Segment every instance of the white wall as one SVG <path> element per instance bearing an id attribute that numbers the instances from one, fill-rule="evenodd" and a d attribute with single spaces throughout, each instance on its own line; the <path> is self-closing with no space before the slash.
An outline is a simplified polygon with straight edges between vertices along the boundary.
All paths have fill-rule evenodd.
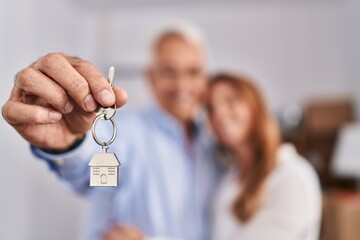
<path id="1" fill-rule="evenodd" d="M 11 128 L 1 119 L 0 124 L 0 162 L 3 167 L 0 176 L 0 240 L 12 239 L 16 240 L 61 239 L 79 239 L 85 202 L 61 186 L 53 174 L 48 171 L 46 165 L 31 156 L 28 144 L 17 135 L 15 131 Z M 1 106 L 9 96 L 15 73 L 29 64 L 43 54 L 49 51 L 55 51 L 76 52 L 76 37 L 72 38 L 74 28 L 72 23 L 76 14 L 72 6 L 65 2 L 60 1 L 14 0 L 0 2 L 1 17 L 0 22 L 1 26 L 0 37 L 1 41 L 0 66 L 0 92 Z"/>
<path id="2" fill-rule="evenodd" d="M 188 0 L 186 4 L 148 5 L 142 8 L 133 4 L 123 7 L 119 4 L 112 8 L 105 7 L 101 8 L 95 4 L 84 6 L 85 1 L 47 0 L 2 0 L 0 4 L 0 92 L 0 103 L 4 103 L 9 95 L 15 73 L 42 55 L 48 52 L 61 51 L 80 56 L 92 60 L 104 73 L 110 64 L 136 66 L 143 66 L 145 62 L 147 44 L 155 29 L 167 22 L 182 19 L 192 21 L 203 29 L 207 36 L 211 51 L 211 69 L 231 69 L 248 72 L 256 77 L 273 108 L 278 108 L 290 102 L 302 103 L 309 97 L 317 96 L 352 95 L 357 98 L 358 110 L 360 110 L 360 46 L 360 4 L 358 0 L 310 1 L 299 1 L 291 4 L 286 1 L 256 1 L 259 3 L 229 1 L 223 5 L 219 3 L 193 5 Z M 83 214 L 86 210 L 86 201 L 76 196 L 60 186 L 54 175 L 49 172 L 45 164 L 33 158 L 29 152 L 27 144 L 4 121 L 0 121 L 0 161 L 2 169 L 0 176 L 0 239 L 77 239 L 81 233 Z M 140 106 L 149 98 L 143 81 L 122 80 L 117 83 L 129 91 L 130 97 L 129 106 Z"/>
<path id="3" fill-rule="evenodd" d="M 233 69 L 239 71 L 245 71 L 255 76 L 264 90 L 272 106 L 276 109 L 288 102 L 302 102 L 308 97 L 319 95 L 356 95 L 354 84 L 359 81 L 359 73 L 355 65 L 359 60 L 359 48 L 356 43 L 360 31 L 359 20 L 359 4 L 356 0 L 348 1 L 328 1 L 314 0 L 303 3 L 283 4 L 287 1 L 271 1 L 266 4 L 252 4 L 228 3 L 224 5 L 216 4 L 209 4 L 207 8 L 199 4 L 194 6 L 188 4 L 181 7 L 169 5 L 164 7 L 150 7 L 139 9 L 133 7 L 122 10 L 117 8 L 94 14 L 94 6 L 84 11 L 84 21 L 94 21 L 94 16 L 98 17 L 98 26 L 88 31 L 84 36 L 94 38 L 100 32 L 107 37 L 100 43 L 104 45 L 96 48 L 96 56 L 104 62 L 136 63 L 142 64 L 146 56 L 146 43 L 155 29 L 167 22 L 172 22 L 176 19 L 191 20 L 201 27 L 207 35 L 212 52 L 211 66 L 215 69 Z"/>

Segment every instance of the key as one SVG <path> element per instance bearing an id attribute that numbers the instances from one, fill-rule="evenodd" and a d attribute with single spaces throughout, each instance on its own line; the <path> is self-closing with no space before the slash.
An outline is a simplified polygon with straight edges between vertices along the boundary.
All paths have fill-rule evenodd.
<path id="1" fill-rule="evenodd" d="M 109 107 L 101 107 L 101 108 L 97 114 L 97 115 L 102 114 L 104 114 L 104 119 L 107 120 L 111 119 L 115 114 L 116 112 L 116 108 L 115 103 L 113 106 Z M 111 87 L 113 87 L 115 76 L 115 68 L 110 66 L 108 76 L 108 80 L 110 84 Z"/>
<path id="2" fill-rule="evenodd" d="M 108 150 L 110 145 L 112 144 L 116 137 L 117 131 L 115 121 L 112 119 L 116 112 L 116 107 L 115 105 L 111 107 L 103 107 L 101 108 L 93 122 L 92 129 L 92 134 L 95 141 L 98 145 L 102 146 L 102 153 L 98 153 L 93 156 L 89 163 L 90 171 L 90 187 L 101 186 L 118 186 L 119 170 L 120 163 L 115 153 L 109 153 Z M 103 120 L 105 121 L 110 120 L 112 124 L 113 130 L 113 134 L 110 140 L 106 142 L 103 142 L 98 139 L 95 131 L 96 125 L 99 120 Z M 109 82 L 112 87 L 115 75 L 115 69 L 112 67 L 110 67 L 109 72 Z"/>

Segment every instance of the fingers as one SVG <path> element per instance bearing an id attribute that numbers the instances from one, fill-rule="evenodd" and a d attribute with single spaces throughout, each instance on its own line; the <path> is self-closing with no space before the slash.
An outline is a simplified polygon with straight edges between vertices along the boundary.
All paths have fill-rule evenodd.
<path id="1" fill-rule="evenodd" d="M 140 230 L 130 226 L 119 225 L 115 225 L 104 234 L 103 239 L 104 240 L 142 240 L 145 238 L 144 237 Z"/>
<path id="2" fill-rule="evenodd" d="M 121 88 L 115 87 L 111 87 L 108 81 L 97 69 L 93 64 L 88 61 L 75 57 L 67 56 L 69 55 L 64 55 L 71 65 L 87 80 L 92 93 L 98 103 L 103 106 L 111 106 L 115 103 L 117 107 L 121 107 L 127 102 L 128 98 L 126 91 Z"/>
<path id="3" fill-rule="evenodd" d="M 144 238 L 142 233 L 141 232 L 141 231 L 134 227 L 130 226 L 121 225 L 117 225 L 115 228 L 115 231 L 122 234 L 118 234 L 124 236 L 124 239 L 131 240 L 141 240 Z"/>
<path id="4" fill-rule="evenodd" d="M 89 85 L 85 78 L 76 71 L 63 55 L 54 53 L 53 54 L 49 54 L 43 57 L 39 60 L 33 65 L 34 67 L 45 74 L 59 84 L 75 101 L 82 109 L 89 112 L 94 111 L 97 107 L 97 103 L 91 94 Z"/>
<path id="5" fill-rule="evenodd" d="M 112 88 L 109 83 L 107 79 L 103 76 L 93 64 L 88 61 L 77 58 L 66 56 L 66 57 L 69 62 L 87 81 L 89 85 L 91 92 L 95 99 L 100 105 L 105 106 L 112 106 L 115 102 L 115 95 Z"/>
<path id="6" fill-rule="evenodd" d="M 65 114 L 70 112 L 73 110 L 74 106 L 64 89 L 51 79 L 39 71 L 33 68 L 26 68 L 21 71 L 16 79 L 15 86 L 29 94 L 34 96 L 39 97 L 47 101 L 47 103 L 54 107 L 58 111 Z"/>
<path id="7" fill-rule="evenodd" d="M 125 231 L 128 237 L 128 239 L 139 240 L 145 239 L 144 238 L 144 237 L 142 233 L 137 229 L 133 227 L 129 227 L 125 228 Z"/>
<path id="8" fill-rule="evenodd" d="M 36 105 L 29 105 L 21 102 L 15 101 L 8 101 L 3 107 L 2 112 L 4 119 L 8 122 L 13 125 L 30 124 L 39 124 L 54 123 L 60 121 L 63 115 L 57 111 L 53 109 L 48 108 Z"/>
<path id="9" fill-rule="evenodd" d="M 127 100 L 127 95 L 125 91 L 119 88 L 113 89 L 105 77 L 96 69 L 94 65 L 87 61 L 74 57 L 58 53 L 51 53 L 41 58 L 30 66 L 20 72 L 16 79 L 16 86 L 24 91 L 44 99 L 57 110 L 62 113 L 69 113 L 73 108 L 72 103 L 69 99 L 70 97 L 79 105 L 81 109 L 87 112 L 91 112 L 95 111 L 99 104 L 103 106 L 110 106 L 115 103 L 119 107 L 125 104 Z"/>

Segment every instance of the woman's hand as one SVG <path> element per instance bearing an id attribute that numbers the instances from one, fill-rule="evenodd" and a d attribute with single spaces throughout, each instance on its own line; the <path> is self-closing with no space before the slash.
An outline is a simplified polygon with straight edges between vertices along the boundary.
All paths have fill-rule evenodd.
<path id="1" fill-rule="evenodd" d="M 117 224 L 113 226 L 105 232 L 102 238 L 102 240 L 144 240 L 145 238 L 142 233 L 141 231 L 136 228 L 131 226 Z"/>

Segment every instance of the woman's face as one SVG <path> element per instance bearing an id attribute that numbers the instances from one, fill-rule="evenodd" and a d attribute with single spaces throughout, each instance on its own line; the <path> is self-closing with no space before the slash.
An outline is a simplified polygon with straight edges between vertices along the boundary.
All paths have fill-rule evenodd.
<path id="1" fill-rule="evenodd" d="M 248 139 L 251 123 L 251 115 L 249 107 L 246 103 L 236 91 L 229 83 L 219 82 L 210 88 L 209 96 L 208 100 L 210 121 L 215 134 L 219 141 L 226 146 L 230 148 L 233 148 L 245 143 Z"/>

